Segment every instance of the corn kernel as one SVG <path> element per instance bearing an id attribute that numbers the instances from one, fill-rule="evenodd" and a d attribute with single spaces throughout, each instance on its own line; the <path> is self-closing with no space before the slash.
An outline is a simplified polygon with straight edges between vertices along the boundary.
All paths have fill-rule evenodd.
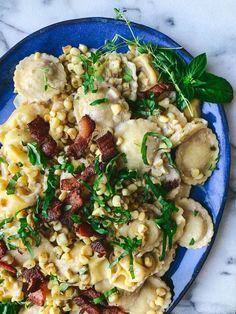
<path id="1" fill-rule="evenodd" d="M 48 262 L 49 256 L 47 252 L 45 251 L 41 252 L 40 251 L 38 258 L 39 258 L 39 262 L 43 264 Z"/>
<path id="2" fill-rule="evenodd" d="M 27 260 L 27 261 L 23 263 L 23 267 L 28 268 L 28 269 L 33 268 L 36 264 L 34 260 L 35 259 L 31 259 Z"/>
<path id="3" fill-rule="evenodd" d="M 68 243 L 68 240 L 65 234 L 63 233 L 62 233 L 58 235 L 56 240 L 58 245 L 60 246 L 65 245 L 69 244 Z"/>
<path id="4" fill-rule="evenodd" d="M 101 184 L 100 182 L 99 187 L 96 193 L 98 194 L 96 195 L 103 195 L 105 193 L 106 189 L 106 185 L 102 183 Z"/>
<path id="5" fill-rule="evenodd" d="M 166 294 L 166 289 L 162 287 L 160 287 L 156 289 L 156 294 L 159 296 L 165 296 Z"/>
<path id="6" fill-rule="evenodd" d="M 62 121 L 64 121 L 66 118 L 66 113 L 64 112 L 58 112 L 57 114 L 57 118 Z"/>
<path id="7" fill-rule="evenodd" d="M 70 110 L 72 109 L 73 105 L 72 101 L 69 97 L 64 100 L 64 105 L 65 109 Z"/>
<path id="8" fill-rule="evenodd" d="M 62 48 L 64 54 L 66 54 L 70 53 L 70 51 L 72 48 L 72 46 L 70 45 L 68 45 Z"/>
<path id="9" fill-rule="evenodd" d="M 120 207 L 121 205 L 121 199 L 119 195 L 115 195 L 112 200 L 112 203 L 114 207 Z"/>
<path id="10" fill-rule="evenodd" d="M 139 215 L 138 219 L 141 221 L 143 221 L 145 218 L 145 213 L 143 212 L 142 211 Z"/>
<path id="11" fill-rule="evenodd" d="M 118 137 L 116 143 L 117 146 L 120 146 L 123 142 L 123 138 L 122 137 Z"/>
<path id="12" fill-rule="evenodd" d="M 55 175 L 60 176 L 62 174 L 62 170 L 58 169 L 56 170 L 55 171 Z"/>
<path id="13" fill-rule="evenodd" d="M 116 115 L 120 113 L 122 109 L 121 105 L 117 104 L 112 104 L 111 107 L 111 109 L 114 115 Z"/>
<path id="14" fill-rule="evenodd" d="M 160 122 L 165 123 L 167 123 L 169 120 L 169 118 L 163 115 L 160 115 L 158 118 Z"/>
<path id="15" fill-rule="evenodd" d="M 156 301 L 155 299 L 155 304 L 158 306 L 163 306 L 164 304 L 164 298 L 160 297 L 157 297 Z"/>
<path id="16" fill-rule="evenodd" d="M 36 61 L 40 59 L 41 57 L 41 53 L 40 52 L 36 52 L 34 55 L 34 60 L 36 60 Z"/>
<path id="17" fill-rule="evenodd" d="M 63 253 L 63 251 L 61 247 L 59 246 L 57 246 L 53 248 L 54 253 L 56 254 L 57 258 L 60 258 Z"/>
<path id="18" fill-rule="evenodd" d="M 66 191 L 62 191 L 58 198 L 59 200 L 63 202 L 66 198 L 67 196 L 67 192 Z"/>
<path id="19" fill-rule="evenodd" d="M 121 189 L 123 190 L 121 191 L 123 196 L 128 196 L 130 194 L 128 189 L 124 188 L 125 189 Z"/>
<path id="20" fill-rule="evenodd" d="M 150 256 L 146 256 L 144 260 L 144 263 L 146 267 L 152 267 L 153 263 L 152 258 Z"/>
<path id="21" fill-rule="evenodd" d="M 136 184 L 133 183 L 129 185 L 128 188 L 129 192 L 133 193 L 138 190 L 137 189 L 137 188 Z"/>
<path id="22" fill-rule="evenodd" d="M 193 178 L 196 178 L 200 173 L 199 169 L 195 168 L 191 168 L 191 174 Z"/>
<path id="23" fill-rule="evenodd" d="M 72 259 L 70 258 L 72 258 L 70 253 L 64 253 L 61 257 L 61 259 L 68 261 Z"/>
<path id="24" fill-rule="evenodd" d="M 79 50 L 83 53 L 85 54 L 86 52 L 87 54 L 88 48 L 86 45 L 82 44 L 79 45 Z"/>
<path id="25" fill-rule="evenodd" d="M 61 123 L 59 119 L 57 118 L 53 118 L 51 121 L 50 126 L 51 124 L 51 128 L 56 129 L 58 126 L 59 128 L 60 123 Z"/>
<path id="26" fill-rule="evenodd" d="M 70 137 L 73 141 L 76 137 L 77 135 L 77 130 L 74 128 L 69 128 L 67 132 L 67 133 Z"/>

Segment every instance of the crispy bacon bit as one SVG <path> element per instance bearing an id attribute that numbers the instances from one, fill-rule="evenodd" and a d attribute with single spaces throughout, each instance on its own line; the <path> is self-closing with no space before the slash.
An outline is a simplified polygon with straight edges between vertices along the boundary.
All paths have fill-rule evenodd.
<path id="1" fill-rule="evenodd" d="M 75 157 L 81 157 L 87 147 L 90 140 L 92 136 L 92 134 L 95 128 L 95 122 L 87 115 L 86 115 L 82 117 L 79 122 L 79 133 L 76 138 L 74 143 L 68 147 L 68 154 Z"/>
<path id="2" fill-rule="evenodd" d="M 41 117 L 38 114 L 37 117 L 32 121 L 28 124 L 28 127 L 30 132 L 33 139 L 40 143 L 44 142 L 45 139 L 48 135 L 50 127 L 48 123 Z"/>
<path id="3" fill-rule="evenodd" d="M 49 123 L 45 122 L 43 118 L 38 115 L 37 116 L 33 121 L 31 121 L 28 125 L 28 127 L 32 138 L 38 142 L 46 156 L 51 157 L 53 157 L 57 152 L 57 144 L 55 140 L 49 135 L 49 130 L 50 128 Z"/>
<path id="4" fill-rule="evenodd" d="M 116 155 L 117 154 L 116 143 L 115 145 L 115 140 L 111 132 L 108 131 L 107 133 L 98 139 L 97 140 L 96 142 L 100 151 L 101 151 L 102 157 L 102 161 L 106 161 L 110 159 Z"/>
<path id="5" fill-rule="evenodd" d="M 45 280 L 44 276 L 43 275 L 39 269 L 38 266 L 34 266 L 34 267 L 29 269 L 25 269 L 22 273 L 22 275 L 24 278 L 27 284 L 28 284 L 27 289 L 28 292 L 33 292 L 37 291 L 41 287 Z"/>
<path id="6" fill-rule="evenodd" d="M 91 247 L 94 252 L 97 252 L 99 257 L 101 257 L 107 255 L 108 251 L 108 247 L 106 243 L 103 241 L 96 240 L 91 243 Z"/>
<path id="7" fill-rule="evenodd" d="M 2 261 L 0 261 L 0 268 L 2 268 L 6 270 L 11 273 L 16 274 L 17 272 L 16 268 L 15 268 L 7 263 Z"/>
<path id="8" fill-rule="evenodd" d="M 7 247 L 4 241 L 5 240 L 0 240 L 0 259 L 4 256 L 6 255 L 7 251 Z"/>
<path id="9" fill-rule="evenodd" d="M 61 181 L 61 189 L 66 191 L 70 191 L 74 189 L 80 189 L 81 185 L 75 177 L 71 177 L 73 178 L 63 179 Z"/>
<path id="10" fill-rule="evenodd" d="M 92 164 L 88 166 L 87 166 L 85 170 L 82 173 L 77 176 L 77 178 L 85 181 L 87 180 L 91 177 L 95 175 L 95 169 L 93 164 Z"/>
<path id="11" fill-rule="evenodd" d="M 28 297 L 29 301 L 30 301 L 34 304 L 39 306 L 43 306 L 45 302 L 46 298 L 46 289 L 47 291 L 46 285 L 42 285 L 41 288 L 34 292 L 29 293 Z"/>
<path id="12" fill-rule="evenodd" d="M 125 314 L 125 312 L 118 307 L 114 306 L 110 306 L 106 307 L 104 310 L 103 308 L 102 314 Z"/>
<path id="13" fill-rule="evenodd" d="M 81 307 L 82 308 L 80 312 L 78 313 L 81 314 L 85 314 L 83 313 L 92 314 L 101 314 L 101 308 L 99 306 L 87 303 L 86 304 L 82 304 Z"/>
<path id="14" fill-rule="evenodd" d="M 83 199 L 82 199 L 80 190 L 76 189 L 70 191 L 66 199 L 66 203 L 72 206 L 70 210 L 73 213 L 78 209 L 82 207 L 83 203 Z"/>
<path id="15" fill-rule="evenodd" d="M 148 98 L 150 96 L 150 92 L 152 92 L 154 93 L 156 98 L 160 97 L 164 92 L 171 91 L 175 90 L 173 85 L 172 84 L 158 83 L 150 89 L 144 92 L 142 92 L 138 95 L 142 98 Z"/>
<path id="16" fill-rule="evenodd" d="M 175 179 L 173 180 L 163 180 L 162 183 L 163 188 L 168 192 L 178 187 L 180 183 L 180 180 L 179 179 Z"/>
<path id="17" fill-rule="evenodd" d="M 101 293 L 97 291 L 93 288 L 91 288 L 81 291 L 80 296 L 81 296 L 85 297 L 89 299 L 93 299 L 101 296 Z"/>
<path id="18" fill-rule="evenodd" d="M 73 222 L 71 218 L 71 216 L 73 213 L 69 210 L 64 212 L 63 212 L 60 218 L 61 223 L 69 229 L 72 229 L 74 223 Z"/>
<path id="19" fill-rule="evenodd" d="M 45 154 L 46 156 L 51 157 L 55 156 L 57 152 L 57 144 L 55 140 L 49 136 L 45 138 L 45 140 L 42 145 L 42 150 Z"/>
<path id="20" fill-rule="evenodd" d="M 88 237 L 97 236 L 97 234 L 95 230 L 93 230 L 93 229 L 90 224 L 89 224 L 85 222 L 81 223 L 83 224 L 75 224 L 74 227 L 76 234 L 77 234 L 81 236 Z"/>
<path id="21" fill-rule="evenodd" d="M 61 213 L 63 203 L 56 199 L 49 205 L 48 210 L 47 214 L 48 212 L 48 214 L 46 219 L 44 219 L 48 222 L 55 221 L 59 219 L 61 215 Z"/>

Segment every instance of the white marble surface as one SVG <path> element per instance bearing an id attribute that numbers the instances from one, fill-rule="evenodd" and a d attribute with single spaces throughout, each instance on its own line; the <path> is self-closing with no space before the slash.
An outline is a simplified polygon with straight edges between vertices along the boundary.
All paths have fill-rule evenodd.
<path id="1" fill-rule="evenodd" d="M 190 52 L 195 55 L 202 52 L 207 52 L 209 59 L 209 67 L 211 71 L 227 78 L 235 88 L 236 84 L 236 0 L 193 0 L 189 1 L 183 0 L 105 0 L 0 0 L 0 56 L 21 39 L 36 30 L 49 24 L 68 19 L 91 16 L 102 16 L 113 17 L 113 7 L 127 8 L 127 15 L 131 20 L 142 23 L 164 32 L 186 48 Z M 231 132 L 232 156 L 232 173 L 229 194 L 225 212 L 215 244 L 206 263 L 194 284 L 184 298 L 172 313 L 175 314 L 236 314 L 236 239 L 235 235 L 236 223 L 236 119 L 236 98 L 233 104 L 227 105 L 226 109 Z"/>

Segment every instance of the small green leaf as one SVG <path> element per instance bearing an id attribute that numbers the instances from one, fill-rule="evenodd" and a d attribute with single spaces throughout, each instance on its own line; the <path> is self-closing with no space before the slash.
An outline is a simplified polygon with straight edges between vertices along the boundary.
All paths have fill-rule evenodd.
<path id="1" fill-rule="evenodd" d="M 71 216 L 72 221 L 76 224 L 81 224 L 82 222 L 79 216 L 74 214 Z"/>
<path id="2" fill-rule="evenodd" d="M 12 178 L 9 182 L 6 189 L 7 195 L 11 195 L 15 193 L 15 189 L 17 181 L 22 175 L 20 172 L 17 172 Z"/>
<path id="3" fill-rule="evenodd" d="M 103 99 L 98 99 L 94 101 L 91 103 L 90 102 L 90 106 L 95 106 L 100 104 L 109 102 L 109 99 L 107 98 L 101 98 Z"/>
<path id="4" fill-rule="evenodd" d="M 47 166 L 47 159 L 45 155 L 39 147 L 37 143 L 28 143 L 27 146 L 28 157 L 31 164 L 34 165 L 38 165 L 42 167 L 44 170 Z"/>
<path id="5" fill-rule="evenodd" d="M 0 164 L 3 163 L 7 163 L 5 159 L 6 158 L 4 158 L 0 156 Z"/>
<path id="6" fill-rule="evenodd" d="M 133 80 L 133 78 L 132 74 L 131 69 L 126 66 L 125 65 L 123 76 L 123 80 L 127 82 L 129 82 Z"/>
<path id="7" fill-rule="evenodd" d="M 49 205 L 55 196 L 58 181 L 58 177 L 54 174 L 54 169 L 52 166 L 50 169 L 49 167 L 49 172 L 47 180 L 47 187 L 45 193 L 44 201 L 43 205 L 42 214 L 44 217 L 47 217 L 47 212 Z"/>
<path id="8" fill-rule="evenodd" d="M 194 240 L 196 239 L 192 238 L 189 243 L 190 246 L 194 245 L 196 241 Z"/>
<path id="9" fill-rule="evenodd" d="M 71 286 L 67 283 L 61 283 L 59 287 L 59 291 L 62 292 L 63 292 L 69 288 L 67 287 Z"/>

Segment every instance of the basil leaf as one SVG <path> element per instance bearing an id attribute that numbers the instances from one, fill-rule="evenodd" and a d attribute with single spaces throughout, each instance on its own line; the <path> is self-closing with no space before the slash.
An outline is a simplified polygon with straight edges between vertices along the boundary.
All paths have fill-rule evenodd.
<path id="1" fill-rule="evenodd" d="M 109 102 L 109 99 L 107 98 L 100 98 L 102 99 L 98 99 L 94 101 L 91 103 L 90 102 L 90 106 L 95 106 L 100 104 Z"/>
<path id="2" fill-rule="evenodd" d="M 1 303 L 0 301 L 0 313 L 5 314 L 18 314 L 20 310 L 21 306 L 19 303 L 15 302 L 6 301 L 2 301 Z"/>
<path id="3" fill-rule="evenodd" d="M 233 89 L 229 82 L 225 79 L 223 78 L 210 73 L 205 73 L 194 83 L 195 89 L 195 96 L 201 100 L 203 101 L 207 101 L 213 103 L 228 103 L 232 101 L 233 97 Z"/>
<path id="4" fill-rule="evenodd" d="M 82 222 L 79 216 L 74 214 L 71 216 L 72 221 L 76 224 L 81 224 Z"/>
<path id="5" fill-rule="evenodd" d="M 0 164 L 3 163 L 7 163 L 5 159 L 6 158 L 0 157 Z"/>
<path id="6" fill-rule="evenodd" d="M 199 78 L 205 71 L 207 64 L 207 58 L 206 53 L 202 53 L 204 54 L 201 54 L 196 57 L 187 65 L 186 74 L 187 81 L 191 83 L 191 80 L 195 78 Z"/>
<path id="7" fill-rule="evenodd" d="M 190 107 L 190 99 L 191 101 L 194 97 L 194 88 L 191 86 L 180 86 L 181 90 L 181 93 L 177 92 L 176 97 L 176 105 L 179 110 L 183 111 L 186 107 Z"/>
<path id="8" fill-rule="evenodd" d="M 111 289 L 107 291 L 106 291 L 98 297 L 95 298 L 91 301 L 95 304 L 98 304 L 105 300 L 110 296 L 113 294 L 118 292 L 118 289 L 115 287 Z"/>
<path id="9" fill-rule="evenodd" d="M 169 139 L 163 135 L 155 132 L 148 132 L 144 135 L 141 146 L 141 151 L 142 159 L 145 165 L 149 165 L 147 158 L 147 147 L 146 143 L 148 139 L 148 137 L 156 137 L 160 139 L 166 144 L 168 148 L 172 148 L 173 145 L 170 139 Z"/>
<path id="10" fill-rule="evenodd" d="M 129 82 L 133 80 L 133 78 L 132 74 L 131 69 L 129 69 L 126 65 L 124 69 L 123 79 L 124 81 Z"/>
<path id="11" fill-rule="evenodd" d="M 44 201 L 43 205 L 42 214 L 44 217 L 47 217 L 47 212 L 49 205 L 53 199 L 55 195 L 57 186 L 58 180 L 57 176 L 54 173 L 54 169 L 52 166 L 49 170 L 49 172 L 47 182 L 47 187 L 45 193 Z"/>
<path id="12" fill-rule="evenodd" d="M 7 195 L 11 195 L 15 193 L 15 189 L 17 181 L 22 175 L 20 172 L 17 172 L 12 178 L 9 182 L 6 189 Z"/>
<path id="13" fill-rule="evenodd" d="M 37 165 L 42 166 L 42 167 L 44 170 L 47 166 L 47 159 L 45 155 L 39 147 L 37 143 L 28 143 L 27 146 L 28 157 L 31 164 L 33 165 Z"/>
<path id="14" fill-rule="evenodd" d="M 71 286 L 67 283 L 61 283 L 59 287 L 59 291 L 62 292 L 63 292 L 69 288 L 67 287 Z"/>

